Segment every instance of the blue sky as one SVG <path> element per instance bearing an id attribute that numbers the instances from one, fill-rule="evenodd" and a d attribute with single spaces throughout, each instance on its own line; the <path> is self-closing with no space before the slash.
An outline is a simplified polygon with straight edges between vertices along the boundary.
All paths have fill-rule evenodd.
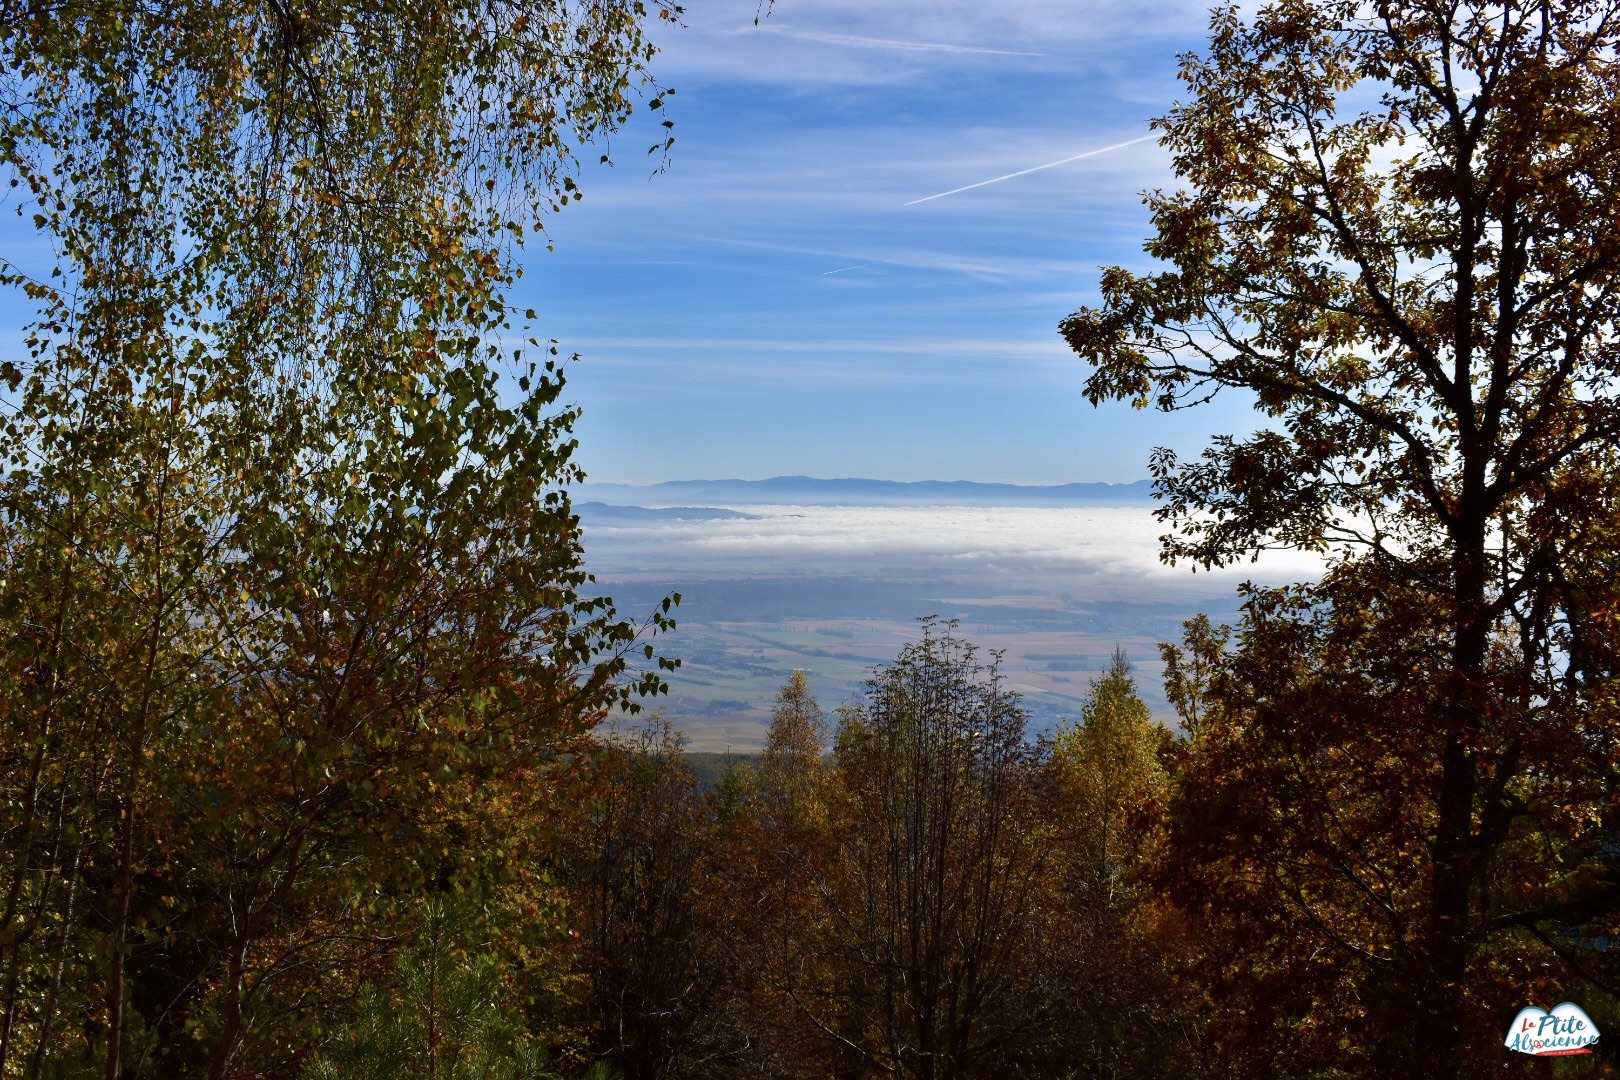
<path id="1" fill-rule="evenodd" d="M 662 173 L 644 150 L 664 133 L 646 110 L 612 143 L 613 167 L 585 166 L 580 181 L 587 197 L 549 220 L 554 252 L 532 242 L 513 301 L 541 313 L 535 330 L 583 358 L 570 369 L 569 399 L 583 407 L 579 460 L 594 481 L 632 482 L 793 474 L 1048 484 L 1141 479 L 1156 445 L 1194 454 L 1214 433 L 1251 430 L 1256 416 L 1238 399 L 1171 416 L 1083 402 L 1084 364 L 1058 340 L 1056 324 L 1076 306 L 1093 301 L 1101 265 L 1146 266 L 1140 246 L 1150 230 L 1140 193 L 1176 182 L 1147 124 L 1178 99 L 1177 55 L 1203 47 L 1208 19 L 1205 0 L 1140 0 L 1134 5 L 1050 0 L 780 0 L 768 11 L 753 0 L 692 0 L 682 27 L 658 26 L 657 77 L 676 91 L 667 104 L 677 142 Z M 24 262 L 46 256 L 21 225 L 0 235 L 0 251 Z M 0 321 L 13 341 L 28 312 L 13 295 L 0 303 Z M 1117 149 L 1031 172 L 1023 171 L 1117 145 Z"/>
<path id="2" fill-rule="evenodd" d="M 666 172 L 650 176 L 651 128 L 634 128 L 615 141 L 613 169 L 586 168 L 583 200 L 552 220 L 553 252 L 531 251 L 518 298 L 542 313 L 538 328 L 584 358 L 571 372 L 570 396 L 583 407 L 580 459 L 593 480 L 627 482 L 791 474 L 1044 483 L 1139 480 L 1155 444 L 1193 453 L 1215 432 L 1254 427 L 1253 414 L 1238 400 L 1175 416 L 1087 406 L 1080 394 L 1086 367 L 1057 339 L 1056 324 L 1077 305 L 1094 301 L 1100 265 L 1142 266 L 1148 224 L 1140 193 L 1175 182 L 1155 139 L 925 202 L 915 200 L 1141 137 L 1178 97 L 1177 54 L 1202 47 L 1208 20 L 1204 4 L 1157 0 L 1131 7 L 1059 0 L 781 0 L 767 14 L 752 0 L 697 0 L 681 28 L 662 34 L 656 73 L 678 91 L 668 102 L 677 140 Z"/>

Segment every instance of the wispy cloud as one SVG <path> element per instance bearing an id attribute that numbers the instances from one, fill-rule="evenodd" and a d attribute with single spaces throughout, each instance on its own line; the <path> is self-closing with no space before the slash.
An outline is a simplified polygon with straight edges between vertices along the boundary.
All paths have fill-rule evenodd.
<path id="1" fill-rule="evenodd" d="M 973 46 L 942 42 L 915 41 L 834 33 L 778 24 L 763 24 L 760 29 L 793 37 L 833 45 L 917 52 L 1003 56 L 1037 57 L 1047 54 L 1031 51 Z"/>
<path id="2" fill-rule="evenodd" d="M 904 206 L 912 206 L 1031 174 L 1037 172 L 1115 151 L 1145 142 L 1158 136 L 1149 134 L 1107 146 L 1086 151 L 1055 161 L 985 180 L 906 202 Z"/>
<path id="3" fill-rule="evenodd" d="M 598 570 L 666 568 L 690 573 L 705 570 L 820 570 L 844 573 L 904 567 L 907 572 L 946 570 L 952 578 L 964 579 L 998 569 L 1011 570 L 1082 592 L 1092 600 L 1132 600 L 1225 592 L 1244 579 L 1273 582 L 1313 579 L 1321 574 L 1325 560 L 1310 552 L 1272 551 L 1236 569 L 1198 574 L 1164 565 L 1159 558 L 1159 538 L 1166 530 L 1149 508 L 1049 508 L 941 506 L 896 508 L 778 506 L 748 506 L 749 518 L 592 525 L 589 530 L 590 550 Z"/>
<path id="4" fill-rule="evenodd" d="M 720 247 L 795 254 L 831 259 L 864 258 L 864 263 L 846 265 L 818 276 L 872 266 L 885 266 L 910 270 L 962 275 L 984 281 L 1006 282 L 1020 280 L 1035 280 L 1082 273 L 1091 267 L 1082 259 L 1059 259 L 991 253 L 977 255 L 937 249 L 895 248 L 873 251 L 842 251 L 810 245 L 770 242 L 723 236 L 696 236 L 697 240 Z"/>
<path id="5" fill-rule="evenodd" d="M 1170 54 L 1201 38 L 1208 21 L 1208 0 L 1146 0 L 1130 5 L 1077 4 L 1069 0 L 889 0 L 821 0 L 783 4 L 764 11 L 757 0 L 711 0 L 701 5 L 689 5 L 681 29 L 659 26 L 662 70 L 682 75 L 688 72 L 744 78 L 751 82 L 801 87 L 898 85 L 930 79 L 947 64 L 982 57 L 990 68 L 999 56 L 1023 66 L 1068 68 L 1082 59 L 1088 67 L 1106 63 L 1146 41 L 1159 42 Z"/>
<path id="6" fill-rule="evenodd" d="M 968 339 L 956 338 L 918 339 L 908 337 L 887 340 L 820 338 L 812 341 L 797 337 L 763 338 L 717 337 L 587 337 L 570 340 L 569 345 L 584 350 L 612 350 L 617 354 L 629 356 L 649 356 L 659 362 L 670 353 L 697 353 L 716 355 L 733 353 L 835 355 L 864 354 L 925 357 L 956 356 L 978 359 L 987 357 L 1044 359 L 1056 357 L 1068 362 L 1072 354 L 1053 334 L 1024 340 L 993 338 Z"/>

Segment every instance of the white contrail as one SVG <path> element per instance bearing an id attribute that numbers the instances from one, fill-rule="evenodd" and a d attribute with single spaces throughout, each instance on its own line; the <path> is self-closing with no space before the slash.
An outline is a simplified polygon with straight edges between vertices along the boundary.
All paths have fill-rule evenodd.
<path id="1" fill-rule="evenodd" d="M 868 263 L 848 266 L 833 270 L 823 272 L 822 276 L 826 276 L 877 265 L 879 264 L 870 262 Z"/>
<path id="2" fill-rule="evenodd" d="M 1157 134 L 1147 134 L 1133 139 L 1080 153 L 1058 161 L 1036 166 L 1001 176 L 907 202 L 903 206 L 911 206 L 1007 180 L 1131 146 L 1157 137 Z"/>

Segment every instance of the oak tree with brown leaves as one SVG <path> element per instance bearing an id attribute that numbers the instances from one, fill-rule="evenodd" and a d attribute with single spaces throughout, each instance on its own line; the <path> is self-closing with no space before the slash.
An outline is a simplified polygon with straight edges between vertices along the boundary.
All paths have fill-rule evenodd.
<path id="1" fill-rule="evenodd" d="M 1405 1034 L 1410 1070 L 1449 1076 L 1462 1049 L 1487 1044 L 1503 1002 L 1480 1000 L 1478 960 L 1510 928 L 1540 935 L 1544 955 L 1568 953 L 1569 927 L 1616 898 L 1608 857 L 1617 738 L 1610 692 L 1614 597 L 1605 568 L 1613 566 L 1620 362 L 1614 343 L 1620 300 L 1620 9 L 1610 3 L 1279 2 L 1244 18 L 1234 7 L 1215 12 L 1208 51 L 1183 59 L 1189 99 L 1157 122 L 1183 188 L 1150 194 L 1153 270 L 1105 270 L 1100 307 L 1079 309 L 1061 327 L 1069 344 L 1093 365 L 1086 396 L 1180 410 L 1225 391 L 1251 395 L 1267 426 L 1249 437 L 1220 437 L 1194 462 L 1160 450 L 1153 460 L 1169 559 L 1221 566 L 1275 544 L 1334 550 L 1339 562 L 1311 603 L 1281 605 L 1304 628 L 1340 601 L 1353 628 L 1374 617 L 1396 638 L 1377 660 L 1422 655 L 1421 686 L 1370 685 L 1415 756 L 1402 769 L 1419 888 L 1401 956 L 1371 948 L 1369 963 L 1400 965 L 1390 985 L 1425 1022 L 1421 1036 Z M 1516 908 L 1499 900 L 1516 836 L 1544 826 L 1566 837 L 1546 872 L 1554 885 Z M 1277 664 L 1308 661 L 1326 629 L 1305 634 L 1292 652 L 1252 626 L 1251 641 Z M 1310 716 L 1354 725 L 1357 696 L 1317 695 Z M 1285 713 L 1288 702 L 1255 702 L 1244 724 Z M 1559 883 L 1596 882 L 1581 905 Z M 1554 773 L 1537 761 L 1558 747 Z"/>

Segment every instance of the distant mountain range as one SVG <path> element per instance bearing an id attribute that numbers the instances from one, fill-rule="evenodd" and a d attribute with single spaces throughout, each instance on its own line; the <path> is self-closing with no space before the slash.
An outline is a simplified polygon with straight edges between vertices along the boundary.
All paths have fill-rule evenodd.
<path id="1" fill-rule="evenodd" d="M 573 489 L 574 500 L 623 506 L 693 509 L 706 505 L 901 506 L 949 505 L 1042 507 L 1076 505 L 1146 506 L 1152 503 L 1150 480 L 1126 484 L 1076 483 L 1054 486 L 1029 486 L 961 481 L 902 482 L 854 478 L 824 479 L 801 476 L 784 476 L 761 480 L 728 479 L 672 481 L 647 485 L 588 483 Z"/>

